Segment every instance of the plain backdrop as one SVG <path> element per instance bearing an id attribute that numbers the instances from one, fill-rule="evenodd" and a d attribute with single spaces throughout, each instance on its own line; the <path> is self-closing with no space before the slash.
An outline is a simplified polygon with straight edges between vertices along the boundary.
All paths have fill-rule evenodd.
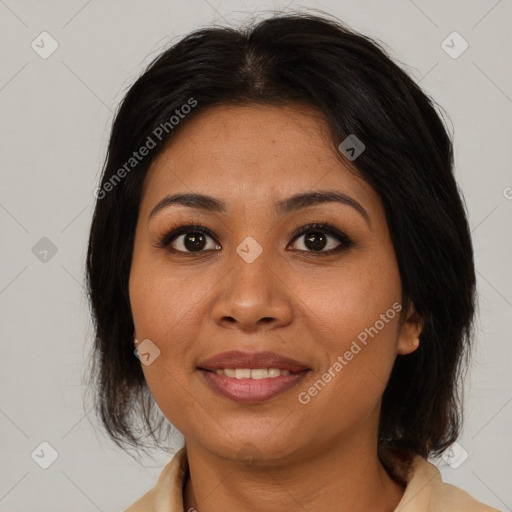
<path id="1" fill-rule="evenodd" d="M 155 55 L 191 30 L 214 23 L 228 24 L 245 22 L 254 12 L 263 18 L 275 9 L 318 9 L 334 15 L 360 31 L 383 42 L 391 54 L 449 114 L 453 127 L 457 178 L 466 198 L 473 235 L 480 298 L 476 348 L 466 388 L 466 413 L 463 432 L 451 456 L 435 461 L 446 480 L 470 492 L 474 497 L 504 511 L 512 510 L 512 399 L 510 319 L 512 315 L 511 233 L 512 195 L 511 151 L 512 103 L 511 32 L 512 4 L 511 0 L 340 0 L 312 1 L 308 3 L 219 0 L 73 1 L 0 0 L 0 194 L 1 250 L 0 299 L 1 338 L 0 377 L 0 510 L 4 512 L 123 510 L 153 486 L 170 456 L 158 454 L 139 464 L 107 439 L 84 396 L 84 375 L 92 339 L 90 317 L 83 287 L 86 246 L 97 186 L 114 111 L 127 88 Z"/>

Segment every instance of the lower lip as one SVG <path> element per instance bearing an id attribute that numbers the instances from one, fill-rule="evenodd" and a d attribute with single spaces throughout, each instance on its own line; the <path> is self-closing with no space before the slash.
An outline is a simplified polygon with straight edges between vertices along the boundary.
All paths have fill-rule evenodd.
<path id="1" fill-rule="evenodd" d="M 241 403 L 258 403 L 263 402 L 280 394 L 295 386 L 304 379 L 309 372 L 309 370 L 289 374 L 276 377 L 261 379 L 237 379 L 202 369 L 198 369 L 211 387 L 220 394 L 234 401 Z"/>

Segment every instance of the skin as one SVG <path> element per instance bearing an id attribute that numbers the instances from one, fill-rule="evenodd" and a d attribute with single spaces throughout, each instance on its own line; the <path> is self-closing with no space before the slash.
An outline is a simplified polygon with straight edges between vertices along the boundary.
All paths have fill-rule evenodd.
<path id="1" fill-rule="evenodd" d="M 154 399 L 169 421 L 184 434 L 191 476 L 184 489 L 184 507 L 204 512 L 223 510 L 393 512 L 405 490 L 387 474 L 377 455 L 377 436 L 381 399 L 397 354 L 407 354 L 417 349 L 421 327 L 412 308 L 403 323 L 396 314 L 368 343 L 306 406 L 297 401 L 299 392 L 308 390 L 350 347 L 353 340 L 397 302 L 401 303 L 401 281 L 383 207 L 375 191 L 346 165 L 329 139 L 327 124 L 319 113 L 306 107 L 246 106 L 218 106 L 204 111 L 178 131 L 167 148 L 152 163 L 145 182 L 136 232 L 129 288 L 136 340 L 150 339 L 162 351 L 159 357 L 142 369 Z M 199 361 L 228 350 L 262 351 L 270 350 L 306 363 L 312 370 L 300 385 L 260 404 L 239 404 L 212 391 L 196 368 Z M 324 257 L 305 245 L 306 234 L 293 241 L 291 236 L 295 228 L 314 222 L 329 222 L 355 241 L 352 247 Z M 359 202 L 368 213 L 369 223 L 351 206 L 330 202 L 282 215 L 275 214 L 272 203 L 300 192 L 322 189 L 341 191 Z M 215 233 L 199 256 L 156 246 L 173 226 L 199 223 Z M 226 202 L 225 213 L 206 212 L 178 204 L 163 208 L 148 221 L 149 212 L 165 195 L 179 193 L 204 193 Z M 235 250 L 248 235 L 254 238 L 264 250 L 256 260 L 248 264 Z M 256 459 L 251 465 L 244 461 L 249 442 Z M 173 240 L 174 249 L 186 251 L 181 235 Z M 327 250 L 340 244 L 330 235 Z"/>

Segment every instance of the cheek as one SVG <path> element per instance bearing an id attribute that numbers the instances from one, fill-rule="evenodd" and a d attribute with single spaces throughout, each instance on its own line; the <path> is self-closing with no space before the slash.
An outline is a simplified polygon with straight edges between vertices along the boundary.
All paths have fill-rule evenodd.
<path id="1" fill-rule="evenodd" d="M 141 363 L 141 367 L 150 392 L 158 406 L 178 430 L 187 433 L 187 425 L 194 422 L 190 419 L 195 415 L 199 416 L 208 404 L 202 404 L 199 396 L 191 392 L 189 383 L 191 354 L 193 347 L 194 330 L 190 320 L 197 311 L 200 292 L 176 277 L 176 273 L 166 271 L 159 262 L 139 259 L 132 267 L 129 285 L 130 299 L 136 336 L 140 343 L 147 338 L 157 347 L 158 356 L 148 365 Z"/>
<path id="2" fill-rule="evenodd" d="M 303 309 L 315 337 L 315 343 L 319 352 L 324 352 L 323 364 L 319 371 L 321 381 L 318 385 L 318 395 L 323 395 L 316 403 L 327 407 L 329 400 L 339 404 L 340 416 L 346 414 L 347 408 L 360 408 L 361 414 L 380 400 L 396 357 L 396 353 L 401 295 L 400 276 L 395 262 L 380 255 L 372 260 L 360 258 L 361 265 L 355 264 L 339 270 L 327 279 L 323 276 L 316 281 L 309 278 L 307 287 L 302 285 L 298 292 L 304 305 Z"/>
<path id="3" fill-rule="evenodd" d="M 138 262 L 132 266 L 129 285 L 130 301 L 136 332 L 139 337 L 153 338 L 162 342 L 173 332 L 182 331 L 182 326 L 201 304 L 201 300 L 205 295 L 208 287 L 190 272 L 178 272 L 166 267 L 165 262 L 146 259 Z"/>
<path id="4" fill-rule="evenodd" d="M 181 272 L 172 271 L 164 261 L 147 256 L 134 259 L 129 284 L 130 299 L 136 337 L 140 342 L 148 338 L 157 348 L 158 357 L 149 365 L 141 365 L 147 383 L 155 400 L 169 415 L 178 416 L 183 407 L 181 398 L 190 400 L 189 381 L 191 374 L 195 369 L 194 362 L 194 351 L 197 351 L 197 341 L 200 337 L 202 328 L 201 319 L 207 318 L 207 292 L 210 288 L 203 279 L 197 279 L 197 273 L 192 269 Z"/>
<path id="5" fill-rule="evenodd" d="M 382 310 L 385 320 L 381 320 L 380 313 L 370 321 L 361 323 L 360 311 L 354 319 L 344 315 L 338 325 L 338 337 L 324 338 L 322 348 L 327 354 L 325 365 L 317 371 L 316 379 L 310 383 L 310 388 L 300 388 L 299 402 L 305 405 L 303 411 L 308 421 L 319 422 L 318 428 L 322 429 L 327 436 L 334 435 L 341 430 L 359 427 L 379 405 L 390 375 L 396 356 L 396 346 L 399 313 L 390 305 Z M 327 413 L 331 421 L 320 421 L 314 418 L 325 418 Z"/>
<path id="6" fill-rule="evenodd" d="M 310 273 L 307 278 L 294 276 L 294 290 L 300 299 L 301 309 L 308 317 L 308 321 L 314 323 L 318 332 L 322 334 L 321 338 L 332 347 L 343 348 L 347 341 L 356 337 L 360 333 L 371 326 L 396 303 L 401 302 L 401 285 L 399 271 L 393 258 L 388 260 L 382 255 L 367 254 L 360 257 L 357 253 L 349 263 L 326 272 Z M 395 310 L 392 309 L 388 316 L 394 318 Z"/>

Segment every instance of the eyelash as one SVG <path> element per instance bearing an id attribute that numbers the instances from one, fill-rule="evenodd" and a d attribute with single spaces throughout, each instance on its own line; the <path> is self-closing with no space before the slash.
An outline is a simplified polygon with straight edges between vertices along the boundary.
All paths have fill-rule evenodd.
<path id="1" fill-rule="evenodd" d="M 298 252 L 303 252 L 317 256 L 326 256 L 336 254 L 353 246 L 354 242 L 350 237 L 327 222 L 314 222 L 297 228 L 291 235 L 291 242 L 295 242 L 302 235 L 314 232 L 318 232 L 330 235 L 337 239 L 340 244 L 338 247 L 325 251 L 312 251 L 298 250 Z M 160 249 L 167 249 L 174 253 L 195 256 L 199 256 L 208 251 L 181 251 L 169 248 L 172 241 L 180 235 L 192 232 L 198 232 L 208 236 L 218 243 L 213 233 L 204 225 L 198 223 L 194 225 L 183 225 L 171 228 L 160 237 L 160 241 L 156 247 Z"/>

